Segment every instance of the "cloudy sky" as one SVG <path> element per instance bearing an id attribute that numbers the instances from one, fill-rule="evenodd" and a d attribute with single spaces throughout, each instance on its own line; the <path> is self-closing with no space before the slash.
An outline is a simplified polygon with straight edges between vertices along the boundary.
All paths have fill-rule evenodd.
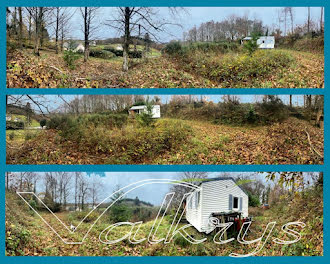
<path id="1" fill-rule="evenodd" d="M 181 39 L 183 32 L 187 31 L 195 25 L 198 26 L 202 23 L 212 20 L 216 22 L 226 19 L 230 15 L 234 14 L 238 16 L 248 15 L 249 19 L 258 19 L 263 21 L 263 23 L 271 28 L 273 24 L 278 24 L 278 12 L 282 7 L 188 7 L 181 11 L 179 16 L 174 17 L 170 15 L 168 7 L 155 7 L 156 19 L 158 21 L 165 20 L 182 25 L 182 27 L 176 26 L 172 26 L 166 30 L 166 33 L 162 33 L 158 36 L 160 42 L 166 42 L 173 39 Z M 115 18 L 117 15 L 117 8 L 113 7 L 103 7 L 98 10 L 97 18 L 95 24 L 97 25 L 97 29 L 94 34 L 93 38 L 98 39 L 103 39 L 111 37 L 117 37 L 121 34 L 116 30 L 106 25 L 107 20 Z M 70 37 L 77 39 L 82 39 L 83 35 L 81 30 L 82 26 L 82 20 L 80 11 L 73 7 L 71 11 L 73 14 L 71 21 L 72 27 L 71 25 Z M 304 24 L 307 19 L 307 7 L 293 7 L 294 17 L 294 24 L 297 25 Z M 314 21 L 319 21 L 320 15 L 320 7 L 311 7 L 311 19 Z"/>
<path id="2" fill-rule="evenodd" d="M 140 181 L 148 179 L 169 179 L 178 180 L 182 174 L 182 172 L 91 172 L 82 174 L 91 178 L 94 177 L 98 177 L 102 183 L 102 189 L 99 194 L 99 202 L 108 197 L 115 191 L 117 190 L 118 186 L 121 188 Z M 157 206 L 161 204 L 166 194 L 170 192 L 171 184 L 163 183 L 161 184 L 151 184 L 142 186 L 134 190 L 126 195 L 127 198 L 132 198 L 139 197 L 139 199 L 150 203 Z M 254 172 L 208 172 L 208 178 L 225 177 L 223 176 L 235 178 L 239 176 L 248 176 L 252 179 L 261 180 L 265 186 L 273 183 L 267 181 L 265 177 L 268 173 Z M 40 189 L 39 191 L 37 186 L 37 192 L 43 191 L 44 186 L 43 182 L 39 182 Z M 305 172 L 305 178 L 310 180 L 310 175 Z M 43 171 L 37 174 L 44 175 Z M 73 202 L 73 197 L 71 197 L 71 202 Z"/>
<path id="3" fill-rule="evenodd" d="M 122 188 L 140 181 L 148 179 L 166 179 L 175 180 L 180 179 L 180 175 L 182 175 L 182 172 L 93 172 L 89 173 L 82 173 L 90 178 L 94 177 L 98 177 L 102 184 L 102 189 L 99 194 L 99 202 L 111 195 L 115 191 L 119 188 L 118 187 Z M 170 192 L 170 187 L 173 185 L 165 183 L 159 184 L 154 183 L 154 184 L 145 185 L 138 188 L 132 191 L 125 196 L 128 198 L 132 198 L 139 197 L 139 199 L 144 201 L 149 202 L 154 205 L 160 205 L 162 202 L 166 194 Z M 251 175 L 251 177 L 257 179 L 261 179 L 266 185 L 265 175 L 267 174 L 248 172 L 209 172 L 207 177 L 211 178 L 229 176 L 234 178 L 240 175 Z M 44 187 L 43 181 L 39 181 L 39 189 L 37 186 L 37 192 L 42 192 Z M 41 176 L 45 173 L 42 172 L 38 172 Z M 73 197 L 71 197 L 72 202 L 73 201 Z M 105 201 L 108 202 L 109 200 Z"/>

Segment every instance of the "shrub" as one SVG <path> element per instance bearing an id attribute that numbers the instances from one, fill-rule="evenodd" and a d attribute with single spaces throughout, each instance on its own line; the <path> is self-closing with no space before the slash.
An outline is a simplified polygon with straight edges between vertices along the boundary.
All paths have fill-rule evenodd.
<path id="1" fill-rule="evenodd" d="M 180 42 L 179 42 L 173 41 L 175 42 L 171 42 L 165 46 L 164 51 L 167 54 L 172 56 L 175 55 L 181 55 L 182 53 L 182 46 Z"/>
<path id="2" fill-rule="evenodd" d="M 153 108 L 152 104 L 148 103 L 146 103 L 146 111 L 135 116 L 137 120 L 141 126 L 151 126 L 153 125 L 155 120 L 153 119 L 152 108 Z"/>
<path id="3" fill-rule="evenodd" d="M 43 119 L 39 122 L 41 127 L 42 127 L 46 126 L 47 122 L 47 120 L 45 119 Z"/>
<path id="4" fill-rule="evenodd" d="M 30 140 L 36 137 L 36 133 L 30 132 L 32 131 L 26 131 L 24 137 L 26 141 Z"/>
<path id="5" fill-rule="evenodd" d="M 132 216 L 132 212 L 128 206 L 124 204 L 120 203 L 119 204 L 115 204 L 111 207 L 110 212 L 110 221 L 117 223 L 118 222 L 123 222 L 128 221 L 130 220 Z"/>
<path id="6" fill-rule="evenodd" d="M 13 130 L 24 129 L 25 125 L 24 122 L 20 121 L 17 122 L 13 121 L 6 121 L 6 130 Z"/>
<path id="7" fill-rule="evenodd" d="M 301 51 L 318 52 L 323 52 L 324 50 L 324 38 L 322 35 L 321 37 L 313 38 L 306 38 L 300 39 L 294 42 L 293 47 L 293 49 Z"/>
<path id="8" fill-rule="evenodd" d="M 174 239 L 174 243 L 179 246 L 184 247 L 190 246 L 190 242 L 188 241 L 179 233 Z"/>
<path id="9" fill-rule="evenodd" d="M 60 130 L 59 135 L 67 139 L 72 139 L 78 141 L 81 139 L 81 131 L 78 127 L 78 123 L 76 119 L 68 115 L 59 115 L 61 116 L 56 116 L 50 119 L 47 126 L 50 129 L 56 129 Z"/>
<path id="10" fill-rule="evenodd" d="M 258 197 L 258 196 L 251 194 L 253 193 L 248 192 L 249 202 L 249 204 L 248 205 L 253 207 L 257 207 L 260 206 L 260 201 Z"/>
<path id="11" fill-rule="evenodd" d="M 6 225 L 6 230 L 5 245 L 6 255 L 15 256 L 20 255 L 24 255 L 24 251 L 25 246 L 29 243 L 31 235 L 30 231 L 19 225 L 19 226 L 12 224 L 7 226 Z"/>
<path id="12" fill-rule="evenodd" d="M 257 45 L 258 36 L 254 34 L 251 39 L 244 44 L 244 49 L 248 52 L 250 56 L 258 49 L 258 43 Z"/>
<path id="13" fill-rule="evenodd" d="M 76 60 L 80 59 L 79 58 L 79 55 L 75 52 L 71 50 L 66 50 L 68 51 L 64 51 L 64 55 L 63 58 L 68 67 L 72 70 L 75 69 L 76 65 L 75 64 Z"/>
<path id="14" fill-rule="evenodd" d="M 116 57 L 116 56 L 113 52 L 106 50 L 103 49 L 99 47 L 94 47 L 90 48 L 90 50 L 89 55 L 93 57 L 105 59 L 110 59 Z"/>
<path id="15" fill-rule="evenodd" d="M 127 123 L 127 114 L 121 114 L 105 113 L 102 113 L 98 114 L 90 114 L 82 115 L 78 117 L 77 121 L 84 126 L 91 126 L 89 125 L 98 126 L 104 126 L 108 128 L 113 128 L 115 127 L 120 128 Z"/>
<path id="16" fill-rule="evenodd" d="M 275 122 L 280 122 L 286 119 L 289 115 L 287 106 L 286 106 L 278 96 L 274 95 L 266 95 L 268 96 L 264 96 L 263 100 L 261 103 L 257 103 L 256 106 L 256 112 L 258 113 L 259 119 L 261 123 L 267 124 Z"/>
<path id="17" fill-rule="evenodd" d="M 72 218 L 77 220 L 80 221 L 84 220 L 85 223 L 87 223 L 95 221 L 100 215 L 97 211 L 94 210 L 93 212 L 89 213 L 89 211 L 87 211 L 83 210 L 85 211 L 76 212 L 72 212 L 70 215 Z"/>
<path id="18" fill-rule="evenodd" d="M 13 132 L 12 131 L 9 135 L 9 139 L 12 140 L 14 140 L 15 136 L 15 133 Z"/>

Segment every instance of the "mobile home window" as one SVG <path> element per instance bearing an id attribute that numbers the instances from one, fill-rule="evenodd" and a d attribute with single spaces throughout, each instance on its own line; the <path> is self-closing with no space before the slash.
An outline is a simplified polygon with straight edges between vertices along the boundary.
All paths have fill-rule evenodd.
<path id="1" fill-rule="evenodd" d="M 233 197 L 233 207 L 234 209 L 238 209 L 238 199 L 239 201 L 238 197 Z"/>

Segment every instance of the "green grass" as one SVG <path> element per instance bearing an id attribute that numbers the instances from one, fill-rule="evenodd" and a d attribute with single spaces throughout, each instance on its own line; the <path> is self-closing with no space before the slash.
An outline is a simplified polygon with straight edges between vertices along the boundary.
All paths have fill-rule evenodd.
<path id="1" fill-rule="evenodd" d="M 12 121 L 13 120 L 16 118 L 17 118 L 24 122 L 25 124 L 27 121 L 27 117 L 23 115 L 13 114 L 7 114 L 7 115 L 12 117 Z M 39 127 L 40 125 L 40 124 L 37 120 L 33 119 L 31 120 L 31 124 L 27 126 L 35 127 Z"/>

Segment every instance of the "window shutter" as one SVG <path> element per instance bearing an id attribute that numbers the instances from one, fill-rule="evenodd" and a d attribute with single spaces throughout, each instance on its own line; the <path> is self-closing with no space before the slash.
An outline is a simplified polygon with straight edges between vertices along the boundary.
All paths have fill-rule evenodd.
<path id="1" fill-rule="evenodd" d="M 229 194 L 229 210 L 232 210 L 232 206 L 234 205 L 232 205 L 233 199 L 233 198 L 231 194 Z"/>
<path id="2" fill-rule="evenodd" d="M 242 211 L 243 199 L 241 196 L 240 199 L 239 210 Z"/>

